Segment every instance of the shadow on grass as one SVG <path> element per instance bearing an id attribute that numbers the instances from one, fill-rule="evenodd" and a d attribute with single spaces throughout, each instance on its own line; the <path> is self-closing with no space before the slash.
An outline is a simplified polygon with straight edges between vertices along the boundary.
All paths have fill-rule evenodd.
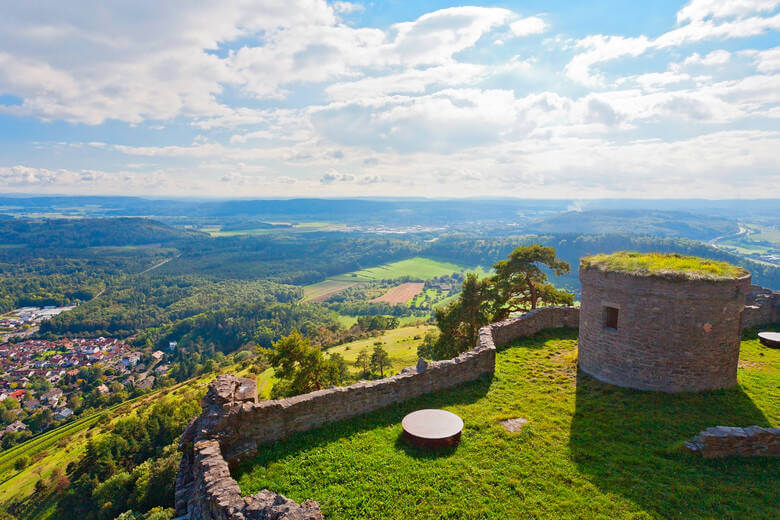
<path id="1" fill-rule="evenodd" d="M 423 449 L 410 444 L 404 437 L 403 432 L 400 432 L 397 438 L 395 445 L 396 449 L 402 451 L 408 456 L 416 459 L 425 460 L 431 460 L 435 459 L 446 458 L 456 453 L 458 446 L 449 446 L 444 448 L 434 449 Z"/>
<path id="2" fill-rule="evenodd" d="M 575 413 L 571 424 L 570 448 L 573 461 L 601 491 L 621 495 L 664 518 L 777 518 L 777 492 L 780 487 L 780 461 L 772 458 L 747 458 L 705 459 L 684 451 L 682 444 L 703 429 L 713 425 L 745 426 L 750 425 L 769 426 L 768 420 L 741 388 L 702 393 L 668 394 L 630 390 L 602 383 L 580 372 L 577 376 Z"/>
<path id="3" fill-rule="evenodd" d="M 236 467 L 231 469 L 231 473 L 236 480 L 259 465 L 266 466 L 282 459 L 294 456 L 300 452 L 324 446 L 332 442 L 368 431 L 396 424 L 400 428 L 401 421 L 406 414 L 419 409 L 428 408 L 441 408 L 449 406 L 474 403 L 485 396 L 490 388 L 493 379 L 491 375 L 449 389 L 422 396 L 389 406 L 373 412 L 325 425 L 309 431 L 294 434 L 286 438 L 264 446 L 259 454 L 239 463 Z M 411 457 L 422 459 L 432 459 L 450 456 L 455 453 L 458 447 L 430 452 L 411 446 L 399 435 L 394 444 L 395 448 Z"/>

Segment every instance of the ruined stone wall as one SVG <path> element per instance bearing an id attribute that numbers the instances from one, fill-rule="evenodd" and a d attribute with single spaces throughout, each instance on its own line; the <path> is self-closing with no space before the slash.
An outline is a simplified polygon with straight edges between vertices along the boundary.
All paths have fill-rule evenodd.
<path id="1" fill-rule="evenodd" d="M 753 284 L 747 297 L 746 305 L 743 314 L 743 328 L 749 328 L 776 323 L 780 323 L 780 291 L 773 291 Z"/>
<path id="2" fill-rule="evenodd" d="M 715 458 L 735 456 L 771 456 L 776 457 L 780 456 L 780 428 L 766 428 L 757 426 L 737 427 L 715 426 L 702 431 L 691 441 L 686 442 L 685 446 L 689 451 L 700 454 L 706 458 Z"/>
<path id="3" fill-rule="evenodd" d="M 750 290 L 750 275 L 730 281 L 672 280 L 651 276 L 639 276 L 590 268 L 580 268 L 582 290 L 578 357 L 580 369 L 599 380 L 616 385 L 640 389 L 669 392 L 710 390 L 735 386 L 742 325 L 741 318 L 746 295 Z M 607 307 L 618 309 L 617 329 L 605 326 Z"/>
<path id="4" fill-rule="evenodd" d="M 189 520 L 264 519 L 311 520 L 322 518 L 318 505 L 310 501 L 299 504 L 271 491 L 265 490 L 251 497 L 242 497 L 238 485 L 230 475 L 229 465 L 258 453 L 264 443 L 280 439 L 290 434 L 315 428 L 324 424 L 364 414 L 392 404 L 474 380 L 494 372 L 496 347 L 522 336 L 529 336 L 546 328 L 575 327 L 579 324 L 579 310 L 575 308 L 551 307 L 534 310 L 519 317 L 480 328 L 478 343 L 474 349 L 449 360 L 428 363 L 422 362 L 394 376 L 374 381 L 357 383 L 346 387 L 335 387 L 286 399 L 257 402 L 255 380 L 222 375 L 211 384 L 204 400 L 202 414 L 192 422 L 183 435 L 179 446 L 183 456 L 176 487 L 176 510 L 178 515 L 188 515 Z"/>

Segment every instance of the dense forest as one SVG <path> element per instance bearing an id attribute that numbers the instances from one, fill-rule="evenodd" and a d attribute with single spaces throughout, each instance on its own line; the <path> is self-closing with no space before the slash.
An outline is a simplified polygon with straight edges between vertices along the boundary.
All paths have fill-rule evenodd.
<path id="1" fill-rule="evenodd" d="M 576 266 L 583 255 L 624 250 L 680 252 L 728 261 L 750 269 L 754 283 L 780 288 L 780 268 L 739 257 L 693 240 L 621 234 L 584 235 L 575 233 L 473 238 L 469 236 L 419 234 L 395 238 L 359 233 L 322 232 L 284 235 L 219 237 L 211 238 L 199 233 L 184 232 L 143 219 L 115 219 L 128 241 L 147 242 L 166 233 L 173 238 L 157 247 L 127 248 L 105 247 L 63 248 L 16 247 L 0 249 L 0 311 L 24 305 L 61 305 L 82 303 L 76 309 L 41 324 L 40 335 L 50 338 L 72 335 L 89 336 L 129 336 L 150 328 L 175 326 L 177 322 L 206 312 L 243 304 L 264 306 L 295 303 L 302 298 L 302 285 L 322 281 L 327 277 L 417 255 L 421 255 L 466 265 L 490 266 L 519 245 L 537 243 L 554 247 L 562 258 L 574 267 L 569 274 L 551 278 L 558 285 L 578 294 L 579 288 Z M 83 231 L 86 244 L 103 242 L 113 219 L 71 219 L 67 224 L 17 223 L 16 237 L 30 236 L 34 244 L 45 242 L 47 236 Z M 414 309 L 370 301 L 365 287 L 350 288 L 322 305 L 342 315 L 420 315 Z M 69 245 L 79 243 L 75 235 L 69 235 Z"/>
<path id="2" fill-rule="evenodd" d="M 0 220 L 0 235 L 3 244 L 20 244 L 34 248 L 78 248 L 108 246 L 134 246 L 158 243 L 172 244 L 178 241 L 206 235 L 199 232 L 181 230 L 153 220 L 138 218 L 87 218 L 83 219 L 30 219 Z"/>

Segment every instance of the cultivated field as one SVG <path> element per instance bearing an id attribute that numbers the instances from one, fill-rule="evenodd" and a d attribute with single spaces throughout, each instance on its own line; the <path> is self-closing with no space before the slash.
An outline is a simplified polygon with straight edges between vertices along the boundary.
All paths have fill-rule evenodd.
<path id="1" fill-rule="evenodd" d="M 682 443 L 707 427 L 719 424 L 777 426 L 780 419 L 780 352 L 760 346 L 756 340 L 742 342 L 738 388 L 713 392 L 672 394 L 635 391 L 604 384 L 577 372 L 577 332 L 557 330 L 524 339 L 498 351 L 496 375 L 308 432 L 297 434 L 264 448 L 258 458 L 246 462 L 234 474 L 245 495 L 267 488 L 298 501 L 312 499 L 319 502 L 327 519 L 483 519 L 512 520 L 520 518 L 631 520 L 713 518 L 777 518 L 777 491 L 780 487 L 780 460 L 767 458 L 705 459 L 682 451 Z M 465 426 L 460 447 L 441 453 L 422 452 L 403 442 L 400 423 L 405 414 L 420 408 L 445 408 L 463 417 Z M 498 421 L 518 417 L 530 421 L 517 433 L 507 433 Z"/>
<path id="2" fill-rule="evenodd" d="M 425 284 L 421 282 L 408 282 L 392 288 L 383 295 L 370 301 L 373 302 L 385 302 L 391 304 L 404 304 L 422 292 Z"/>
<path id="3" fill-rule="evenodd" d="M 318 302 L 326 300 L 329 297 L 341 291 L 359 284 L 359 282 L 353 281 L 348 281 L 330 278 L 320 282 L 304 286 L 304 295 L 303 302 Z"/>
<path id="4" fill-rule="evenodd" d="M 453 274 L 468 269 L 461 265 L 419 257 L 407 259 L 378 266 L 333 276 L 321 282 L 304 286 L 304 302 L 314 302 L 323 301 L 334 294 L 363 282 L 398 279 L 407 277 L 422 280 L 428 280 L 439 276 Z M 417 291 L 404 300 L 396 303 L 405 303 L 421 291 Z M 474 270 L 484 277 L 486 272 L 478 266 Z M 377 299 L 377 301 L 390 301 Z"/>

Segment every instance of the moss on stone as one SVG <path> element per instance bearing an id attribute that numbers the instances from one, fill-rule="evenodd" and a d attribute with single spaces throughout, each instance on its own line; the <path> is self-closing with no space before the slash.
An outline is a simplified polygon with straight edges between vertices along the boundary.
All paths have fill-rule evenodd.
<path id="1" fill-rule="evenodd" d="M 683 280 L 689 279 L 720 280 L 729 280 L 739 278 L 749 274 L 746 269 L 725 262 L 672 253 L 643 253 L 622 251 L 611 254 L 601 254 L 581 258 L 581 268 L 590 268 L 613 272 L 618 272 L 641 276 L 656 276 L 664 278 Z"/>

